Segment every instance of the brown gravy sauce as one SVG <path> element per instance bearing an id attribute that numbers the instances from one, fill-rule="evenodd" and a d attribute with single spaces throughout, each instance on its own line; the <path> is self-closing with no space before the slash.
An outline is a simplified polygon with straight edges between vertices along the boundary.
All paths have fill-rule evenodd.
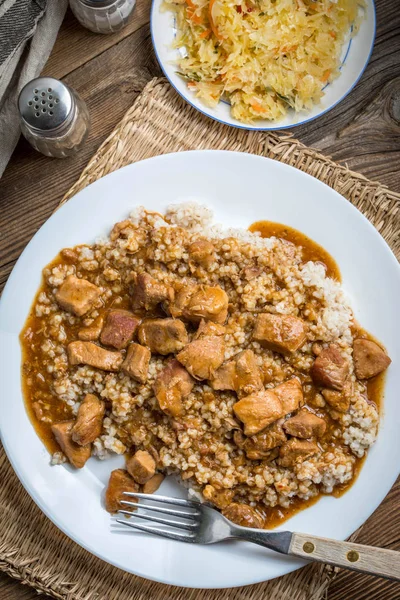
<path id="1" fill-rule="evenodd" d="M 297 246 L 302 246 L 304 262 L 312 261 L 324 263 L 327 271 L 327 276 L 341 282 L 341 276 L 339 268 L 336 262 L 330 254 L 325 249 L 303 233 L 289 226 L 269 221 L 257 221 L 248 228 L 252 232 L 260 232 L 261 237 L 276 237 L 290 242 Z"/>

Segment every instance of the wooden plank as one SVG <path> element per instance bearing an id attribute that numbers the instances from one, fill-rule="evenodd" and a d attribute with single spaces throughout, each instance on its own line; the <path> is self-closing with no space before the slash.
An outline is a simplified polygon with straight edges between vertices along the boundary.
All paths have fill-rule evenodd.
<path id="1" fill-rule="evenodd" d="M 130 21 L 126 27 L 120 31 L 113 34 L 105 35 L 92 33 L 79 24 L 70 9 L 68 9 L 50 57 L 44 69 L 44 74 L 60 79 L 83 65 L 134 33 L 149 21 L 151 0 L 140 0 L 136 5 Z"/>
<path id="2" fill-rule="evenodd" d="M 400 163 L 400 60 L 400 15 L 398 0 L 378 0 L 376 4 L 377 14 L 377 34 L 375 46 L 368 66 L 359 83 L 346 99 L 324 116 L 309 124 L 301 126 L 293 131 L 294 135 L 306 144 L 320 149 L 324 154 L 332 156 L 335 161 L 346 163 L 350 168 L 362 173 L 371 179 L 380 181 L 396 191 L 400 191 L 400 174 L 395 165 Z"/>
<path id="3" fill-rule="evenodd" d="M 0 184 L 0 288 L 4 283 L 21 251 L 35 232 L 51 213 L 63 195 L 77 178 L 90 157 L 120 119 L 150 78 L 159 73 L 152 49 L 148 26 L 150 0 L 140 0 L 132 20 L 127 28 L 111 36 L 96 36 L 78 25 L 72 14 L 68 13 L 51 56 L 45 68 L 45 73 L 57 77 L 66 77 L 66 81 L 78 90 L 88 103 L 93 122 L 91 133 L 83 150 L 75 157 L 60 161 L 46 158 L 33 151 L 25 141 L 21 140 Z M 369 65 L 360 82 L 347 99 L 325 116 L 305 126 L 294 129 L 293 134 L 307 144 L 319 148 L 325 153 L 374 179 L 380 180 L 400 192 L 400 179 L 398 168 L 400 161 L 400 64 L 396 58 L 400 53 L 400 13 L 397 0 L 377 0 L 378 27 L 376 45 Z M 328 600 L 400 600 L 400 586 L 386 581 L 342 571 L 329 589 Z M 359 542 L 399 549 L 400 539 L 400 515 L 398 509 L 400 498 L 400 482 L 364 526 Z M 4 575 L 0 575 L 0 600 L 32 600 L 38 596 L 33 590 L 23 587 Z"/>
<path id="4" fill-rule="evenodd" d="M 51 600 L 49 596 L 41 595 L 39 596 L 36 591 L 29 587 L 21 585 L 20 582 L 8 576 L 3 573 L 0 573 L 0 600 L 38 600 L 39 597 L 42 600 Z"/>

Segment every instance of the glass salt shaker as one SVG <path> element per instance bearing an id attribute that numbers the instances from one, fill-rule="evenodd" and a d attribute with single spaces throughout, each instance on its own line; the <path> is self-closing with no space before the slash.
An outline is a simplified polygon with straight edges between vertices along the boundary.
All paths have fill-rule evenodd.
<path id="1" fill-rule="evenodd" d="M 59 80 L 49 77 L 40 77 L 29 82 L 22 90 L 19 96 L 18 105 L 20 116 L 20 122 L 22 133 L 29 143 L 38 151 L 47 156 L 61 158 L 67 157 L 76 153 L 84 143 L 89 132 L 90 118 L 86 105 L 77 92 Z"/>
<path id="2" fill-rule="evenodd" d="M 137 0 L 70 0 L 70 6 L 74 14 L 83 26 L 96 33 L 101 33 L 105 34 L 112 33 L 121 29 L 126 25 L 135 6 Z"/>

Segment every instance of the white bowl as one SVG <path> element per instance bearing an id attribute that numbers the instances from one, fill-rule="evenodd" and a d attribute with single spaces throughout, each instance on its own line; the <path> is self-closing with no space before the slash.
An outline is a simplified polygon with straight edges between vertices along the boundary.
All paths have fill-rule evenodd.
<path id="1" fill-rule="evenodd" d="M 214 108 L 208 107 L 197 98 L 194 92 L 190 91 L 185 80 L 177 74 L 177 66 L 173 63 L 180 57 L 178 50 L 171 48 L 175 35 L 175 22 L 173 14 L 169 11 L 160 11 L 163 0 L 153 0 L 151 11 L 151 32 L 153 44 L 158 61 L 165 75 L 178 93 L 192 106 L 209 117 L 219 122 L 243 129 L 260 131 L 281 130 L 294 127 L 311 121 L 321 116 L 333 108 L 345 98 L 353 89 L 360 79 L 369 61 L 373 48 L 376 30 L 376 16 L 374 0 L 366 0 L 366 15 L 356 36 L 351 40 L 349 31 L 349 39 L 344 45 L 342 55 L 341 75 L 334 82 L 327 85 L 324 90 L 324 96 L 319 104 L 314 106 L 312 110 L 296 113 L 291 109 L 285 118 L 276 122 L 265 120 L 259 120 L 252 124 L 244 124 L 231 116 L 230 105 L 227 101 L 222 101 Z"/>
<path id="2" fill-rule="evenodd" d="M 93 458 L 79 471 L 67 465 L 50 467 L 50 457 L 27 416 L 21 390 L 21 350 L 18 338 L 41 280 L 41 270 L 63 247 L 92 242 L 100 236 L 107 235 L 115 222 L 124 219 L 135 206 L 145 204 L 148 209 L 163 212 L 168 204 L 192 199 L 209 205 L 214 211 L 216 221 L 232 227 L 247 227 L 255 221 L 265 219 L 280 222 L 299 229 L 326 248 L 338 262 L 342 275 L 344 288 L 350 296 L 357 320 L 383 342 L 393 361 L 387 376 L 383 416 L 377 441 L 371 449 L 358 478 L 349 491 L 341 497 L 325 496 L 313 506 L 297 514 L 279 528 L 344 540 L 367 519 L 383 499 L 399 472 L 400 438 L 398 431 L 400 419 L 400 323 L 398 317 L 398 300 L 400 296 L 400 268 L 390 249 L 367 219 L 335 191 L 303 172 L 269 159 L 243 153 L 203 151 L 166 155 L 136 163 L 114 172 L 79 192 L 44 224 L 21 255 L 6 285 L 0 305 L 0 424 L 2 442 L 16 473 L 30 495 L 47 516 L 66 534 L 89 551 L 113 565 L 146 578 L 176 585 L 200 588 L 221 588 L 251 584 L 280 576 L 302 566 L 304 562 L 241 542 L 203 546 L 181 543 L 116 528 L 100 501 L 111 471 L 123 465 L 122 456 L 103 462 Z M 184 490 L 168 478 L 159 490 L 161 494 L 184 495 Z"/>

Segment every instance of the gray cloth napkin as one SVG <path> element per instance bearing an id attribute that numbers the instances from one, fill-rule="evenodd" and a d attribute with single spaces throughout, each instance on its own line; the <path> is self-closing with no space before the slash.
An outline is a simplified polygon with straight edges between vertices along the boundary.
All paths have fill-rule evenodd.
<path id="1" fill-rule="evenodd" d="M 17 103 L 19 93 L 26 83 L 38 76 L 44 67 L 53 46 L 67 7 L 68 0 L 0 0 L 0 178 L 19 139 L 20 131 Z"/>

